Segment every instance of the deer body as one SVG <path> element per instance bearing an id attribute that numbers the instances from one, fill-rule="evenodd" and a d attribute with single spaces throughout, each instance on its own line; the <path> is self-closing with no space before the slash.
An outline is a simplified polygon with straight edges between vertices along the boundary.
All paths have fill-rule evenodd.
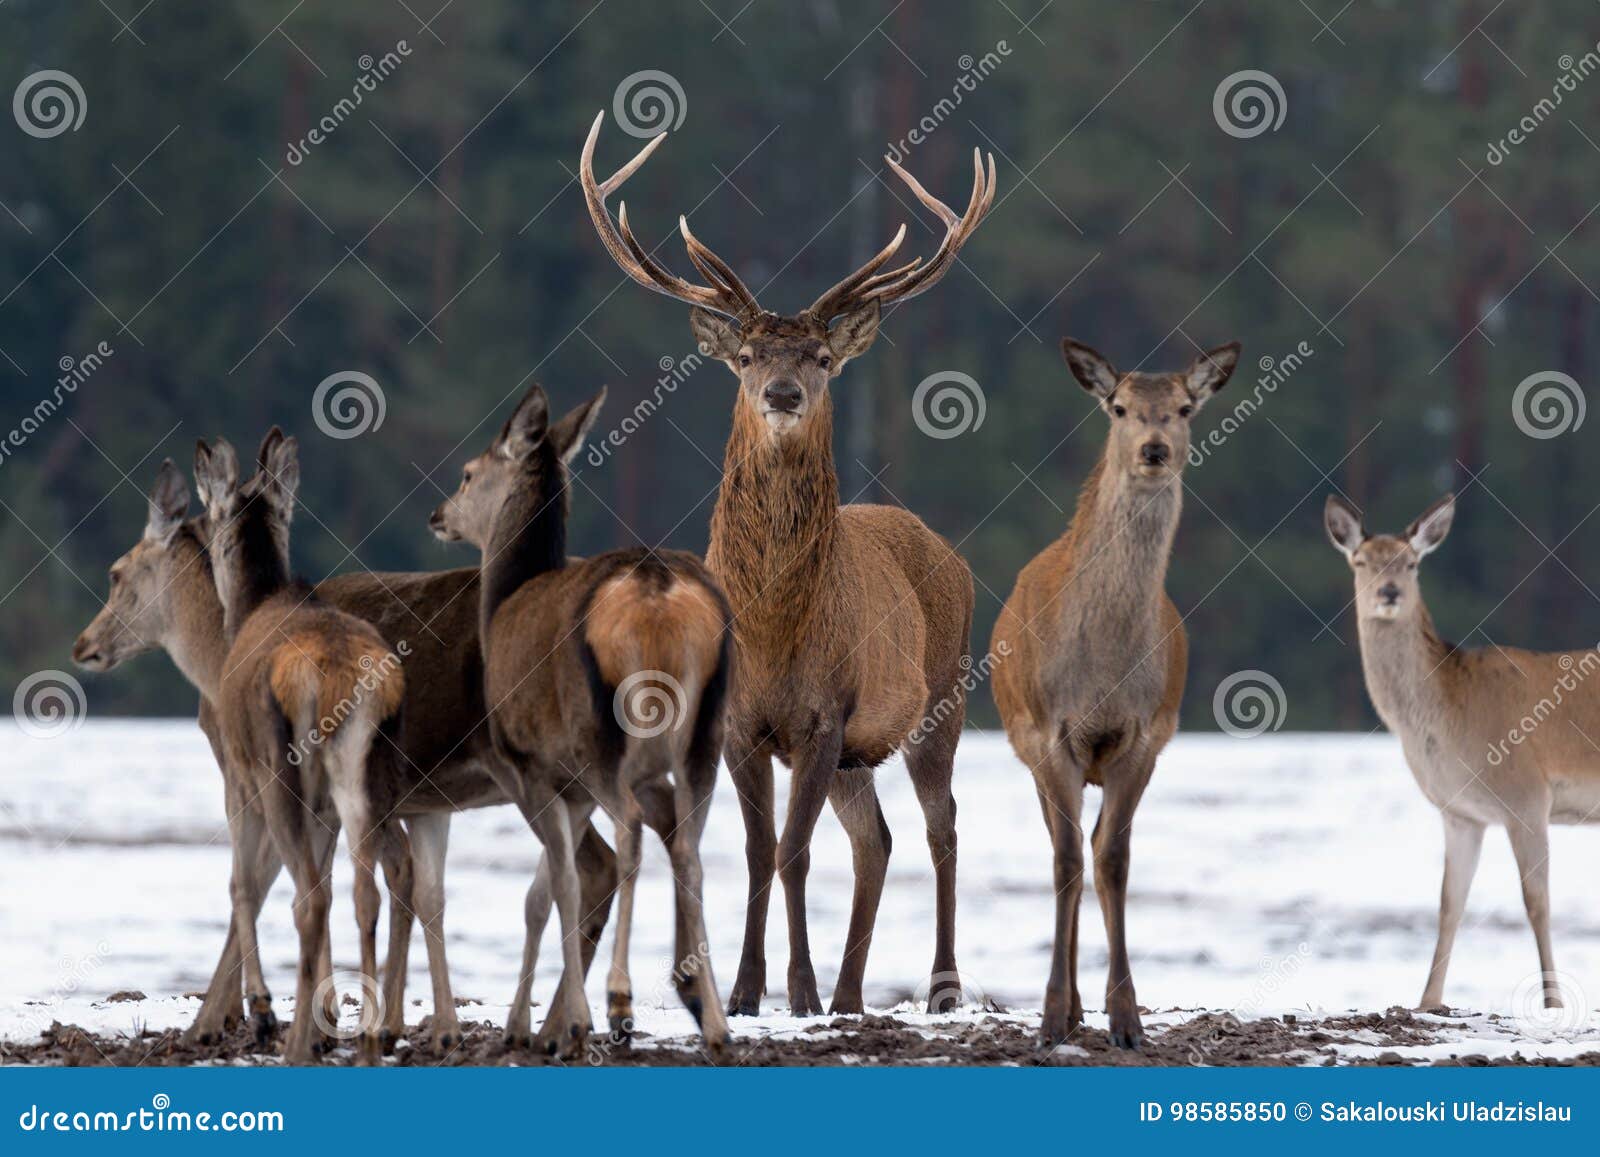
<path id="1" fill-rule="evenodd" d="M 1096 351 L 1067 339 L 1062 349 L 1073 374 L 1100 402 L 1112 423 L 1104 453 L 1086 481 L 1069 529 L 1024 568 L 996 623 L 992 641 L 994 697 L 1012 745 L 1034 776 L 1053 851 L 1057 904 L 1051 972 L 1046 991 L 1041 1037 L 1048 1047 L 1064 1041 L 1082 1022 L 1083 1008 L 1077 982 L 1078 917 L 1083 883 L 1082 798 L 1085 784 L 1102 787 L 1105 799 L 1094 831 L 1095 881 L 1110 945 L 1106 1001 L 1113 1044 L 1135 1048 L 1143 1038 L 1126 945 L 1125 916 L 1132 820 L 1159 755 L 1176 730 L 1187 668 L 1187 640 L 1181 619 L 1165 591 L 1167 565 L 1182 507 L 1181 465 L 1186 457 L 1189 419 L 1231 373 L 1239 352 L 1236 344 L 1209 351 L 1182 374 L 1120 374 Z"/>
<path id="2" fill-rule="evenodd" d="M 937 914 L 929 1009 L 939 1011 L 960 991 L 954 953 L 956 843 L 952 764 L 965 713 L 964 671 L 973 602 L 971 572 L 948 544 L 906 511 L 880 506 L 840 506 L 833 460 L 830 382 L 875 340 L 883 305 L 909 299 L 938 284 L 994 202 L 994 164 L 975 150 L 973 188 L 965 214 L 957 215 L 891 159 L 888 165 L 946 229 L 934 258 L 883 270 L 906 236 L 904 226 L 879 253 L 795 316 L 765 312 L 738 276 L 679 220 L 691 263 L 707 282 L 698 285 L 667 272 L 634 237 L 623 205 L 614 221 L 605 202 L 666 138 L 662 133 L 605 182 L 596 181 L 592 160 L 604 113 L 596 117 L 580 157 L 580 179 L 596 234 L 626 275 L 647 288 L 692 305 L 690 320 L 701 352 L 724 362 L 740 382 L 707 558 L 734 607 L 740 677 L 733 696 L 726 757 L 745 821 L 749 896 L 741 964 L 729 1003 L 733 1014 L 758 1013 L 766 984 L 765 929 L 774 873 L 784 886 L 789 934 L 788 1004 L 796 1016 L 821 1013 L 807 930 L 805 891 L 811 838 L 824 804 L 830 801 L 851 841 L 855 884 L 847 941 L 832 1004 L 834 1012 L 863 1012 L 861 985 L 892 843 L 873 786 L 872 768 L 902 749 L 924 813 L 936 880 Z M 794 772 L 782 840 L 775 833 L 774 756 Z M 936 722 L 913 743 L 912 732 L 924 714 Z"/>
<path id="3" fill-rule="evenodd" d="M 1454 498 L 1446 495 L 1398 536 L 1367 536 L 1356 511 L 1337 496 L 1328 499 L 1324 517 L 1330 537 L 1353 567 L 1363 672 L 1370 697 L 1384 724 L 1400 738 L 1406 761 L 1422 793 L 1442 814 L 1446 839 L 1438 941 L 1420 1006 L 1431 1009 L 1444 1005 L 1444 981 L 1487 826 L 1505 827 L 1522 879 L 1524 901 L 1538 949 L 1545 1007 L 1562 1006 L 1549 928 L 1548 825 L 1600 823 L 1600 754 L 1590 739 L 1600 734 L 1600 679 L 1600 652 L 1543 653 L 1499 646 L 1475 651 L 1453 646 L 1440 639 L 1424 602 L 1417 573 L 1418 562 L 1441 544 L 1453 520 Z"/>
<path id="4" fill-rule="evenodd" d="M 630 1032 L 632 1013 L 626 958 L 641 820 L 658 833 L 667 847 L 677 887 L 677 940 L 673 980 L 713 1052 L 721 1051 L 729 1034 L 712 973 L 704 921 L 699 845 L 722 748 L 724 704 L 733 666 L 729 605 L 704 565 L 686 552 L 620 550 L 568 564 L 565 551 L 568 466 L 594 419 L 605 392 L 552 425 L 543 389 L 534 386 L 488 451 L 468 463 L 460 490 L 436 510 L 431 523 L 439 538 L 472 542 L 483 551 L 479 617 L 484 649 L 483 682 L 499 784 L 519 806 L 541 841 L 563 933 L 563 974 L 537 1042 L 547 1050 L 573 1057 L 584 1047 L 591 1024 L 576 933 L 582 918 L 572 839 L 597 803 L 617 819 L 621 889 L 610 1001 L 614 1033 Z M 529 962 L 512 1014 L 525 1017 Z"/>

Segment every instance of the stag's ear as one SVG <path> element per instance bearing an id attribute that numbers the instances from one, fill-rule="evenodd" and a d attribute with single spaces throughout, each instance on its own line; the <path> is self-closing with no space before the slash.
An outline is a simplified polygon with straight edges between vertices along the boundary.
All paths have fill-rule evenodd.
<path id="1" fill-rule="evenodd" d="M 214 446 L 208 446 L 203 440 L 197 442 L 195 465 L 195 479 L 201 500 L 209 513 L 215 514 L 220 504 L 237 490 L 239 473 L 237 453 L 226 439 L 218 438 Z"/>
<path id="2" fill-rule="evenodd" d="M 1451 492 L 1438 500 L 1406 528 L 1405 537 L 1419 559 L 1436 549 L 1444 540 L 1452 525 L 1454 513 L 1454 496 Z"/>
<path id="3" fill-rule="evenodd" d="M 1078 382 L 1103 402 L 1115 389 L 1122 377 L 1109 360 L 1091 347 L 1070 338 L 1062 338 L 1060 347 L 1067 365 Z"/>
<path id="4" fill-rule="evenodd" d="M 1325 501 L 1324 520 L 1327 534 L 1334 547 L 1350 559 L 1367 538 L 1359 513 L 1341 497 L 1330 494 Z"/>
<path id="5" fill-rule="evenodd" d="M 702 355 L 712 357 L 722 361 L 737 373 L 736 358 L 743 343 L 742 334 L 736 322 L 698 306 L 693 306 L 690 311 L 691 330 Z"/>
<path id="6" fill-rule="evenodd" d="M 275 425 L 262 444 L 258 460 L 258 472 L 262 480 L 262 491 L 282 516 L 287 520 L 292 514 L 300 479 L 297 438 L 285 436 Z"/>
<path id="7" fill-rule="evenodd" d="M 1198 356 L 1184 373 L 1185 387 L 1197 408 L 1225 385 L 1236 367 L 1241 347 L 1240 343 L 1235 341 L 1208 351 Z"/>
<path id="8" fill-rule="evenodd" d="M 594 397 L 576 407 L 550 427 L 548 437 L 562 462 L 569 465 L 576 456 L 596 422 L 607 395 L 607 389 L 603 386 Z"/>
<path id="9" fill-rule="evenodd" d="M 162 545 L 169 543 L 186 518 L 190 501 L 190 493 L 186 479 L 170 459 L 165 459 L 161 466 L 149 495 L 147 522 L 144 535 L 146 540 Z"/>
<path id="10" fill-rule="evenodd" d="M 522 460 L 529 456 L 545 438 L 549 425 L 549 410 L 548 397 L 540 385 L 533 384 L 503 428 L 495 447 L 500 455 L 514 461 Z"/>
<path id="11" fill-rule="evenodd" d="M 830 376 L 836 376 L 847 361 L 865 353 L 873 343 L 878 333 L 881 317 L 881 304 L 877 299 L 840 317 L 829 332 L 828 344 L 836 360 L 830 371 Z"/>

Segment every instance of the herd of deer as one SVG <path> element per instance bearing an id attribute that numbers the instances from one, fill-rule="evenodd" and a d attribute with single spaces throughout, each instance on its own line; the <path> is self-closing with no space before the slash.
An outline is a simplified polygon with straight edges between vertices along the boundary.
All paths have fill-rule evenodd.
<path id="1" fill-rule="evenodd" d="M 888 268 L 906 231 L 800 314 L 767 313 L 731 268 L 678 222 L 700 284 L 668 273 L 605 203 L 663 141 L 663 132 L 604 183 L 593 175 L 600 114 L 580 154 L 581 188 L 600 240 L 633 281 L 686 303 L 699 347 L 729 367 L 740 382 L 707 555 L 633 548 L 579 560 L 566 556 L 569 466 L 596 420 L 605 391 L 556 419 L 535 385 L 429 521 L 435 536 L 479 548 L 480 566 L 442 572 L 345 574 L 311 587 L 290 578 L 289 534 L 299 477 L 297 441 L 271 430 L 247 479 L 227 441 L 198 445 L 193 476 L 203 510 L 191 518 L 188 483 L 169 460 L 156 477 L 142 539 L 111 567 L 109 600 L 73 647 L 77 663 L 98 672 L 163 648 L 201 693 L 200 724 L 223 772 L 233 855 L 230 931 L 191 1034 L 214 1042 L 247 1019 L 263 1044 L 276 1027 L 256 939 L 256 917 L 281 866 L 290 870 L 300 948 L 295 1013 L 282 1050 L 289 1063 L 313 1061 L 338 1018 L 329 935 L 331 858 L 342 827 L 353 862 L 362 974 L 378 977 L 379 862 L 391 896 L 387 966 L 366 994 L 357 1056 L 369 1063 L 400 1033 L 412 918 L 422 922 L 433 989 L 432 1045 L 446 1051 L 461 1038 L 446 962 L 443 875 L 451 812 L 509 802 L 519 808 L 545 851 L 526 898 L 524 959 L 505 1039 L 573 1056 L 592 1030 L 584 979 L 615 901 L 617 919 L 606 995 L 613 1034 L 630 1029 L 629 928 L 644 825 L 663 839 L 676 883 L 675 984 L 714 1055 L 729 1039 L 727 1014 L 757 1014 L 766 988 L 766 920 L 774 875 L 783 885 L 789 937 L 788 1006 L 796 1016 L 822 1012 L 806 928 L 807 847 L 827 801 L 851 840 L 855 890 L 831 1011 L 861 1013 L 863 978 L 892 841 L 874 790 L 874 768 L 901 751 L 924 813 L 936 884 L 933 1012 L 954 999 L 956 875 L 954 755 L 964 721 L 974 580 L 950 544 L 903 508 L 838 503 L 829 382 L 874 343 L 883 308 L 937 285 L 994 203 L 995 173 L 976 151 L 971 199 L 958 215 L 891 160 L 890 167 L 947 228 L 934 258 Z M 1163 588 L 1181 506 L 1191 420 L 1236 368 L 1237 342 L 1206 351 L 1181 373 L 1122 373 L 1089 346 L 1063 341 L 1067 366 L 1109 418 L 1109 434 L 1067 530 L 1023 569 L 994 629 L 993 694 L 1016 752 L 1032 771 L 1054 852 L 1054 948 L 1043 1013 L 1043 1044 L 1063 1042 L 1084 1020 L 1076 973 L 1086 783 L 1104 790 L 1093 838 L 1094 878 L 1110 947 L 1106 1003 L 1113 1042 L 1135 1048 L 1143 1037 L 1124 933 L 1132 821 L 1157 759 L 1176 729 L 1188 662 L 1184 621 Z M 1422 1003 L 1437 1005 L 1485 826 L 1506 826 L 1520 867 L 1550 1004 L 1559 1000 L 1548 932 L 1547 827 L 1600 813 L 1600 749 L 1582 725 L 1596 719 L 1600 695 L 1558 697 L 1559 724 L 1525 727 L 1537 690 L 1571 669 L 1576 656 L 1454 649 L 1438 640 L 1417 588 L 1417 561 L 1444 539 L 1454 508 L 1447 497 L 1398 537 L 1367 537 L 1353 508 L 1330 497 L 1326 529 L 1354 568 L 1363 660 L 1371 696 L 1445 823 L 1447 852 L 1438 946 Z M 699 846 L 720 760 L 727 765 L 744 817 L 749 888 L 742 956 L 725 1010 L 709 962 Z M 562 977 L 537 1038 L 531 1033 L 531 980 L 552 905 L 561 927 Z M 774 757 L 793 772 L 781 838 L 775 827 Z M 615 854 L 591 822 L 597 805 L 615 821 Z"/>

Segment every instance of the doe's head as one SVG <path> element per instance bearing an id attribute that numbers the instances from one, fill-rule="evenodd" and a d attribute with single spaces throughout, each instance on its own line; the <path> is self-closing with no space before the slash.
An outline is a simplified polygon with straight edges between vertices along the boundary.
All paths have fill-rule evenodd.
<path id="1" fill-rule="evenodd" d="M 109 593 L 103 607 L 75 641 L 71 656 L 77 665 L 92 672 L 108 671 L 126 660 L 164 646 L 179 614 L 177 603 L 186 571 L 199 566 L 206 582 L 202 550 L 192 531 L 184 529 L 190 502 L 189 486 L 170 458 L 162 463 L 148 497 L 147 520 L 140 540 L 109 567 Z"/>
<path id="2" fill-rule="evenodd" d="M 1365 620 L 1396 621 L 1414 616 L 1422 605 L 1418 569 L 1420 560 L 1442 544 L 1453 522 L 1455 503 L 1454 494 L 1447 494 L 1431 505 L 1400 534 L 1369 536 L 1355 507 L 1337 495 L 1327 496 L 1323 520 L 1331 543 L 1347 558 L 1354 576 L 1357 615 Z"/>
<path id="3" fill-rule="evenodd" d="M 488 448 L 465 464 L 457 491 L 438 505 L 429 518 L 429 528 L 443 542 L 465 542 L 486 550 L 501 512 L 516 495 L 531 506 L 530 518 L 554 505 L 563 518 L 568 507 L 569 467 L 595 423 L 607 393 L 603 386 L 596 395 L 552 424 L 548 398 L 541 386 L 533 384 Z"/>
<path id="4" fill-rule="evenodd" d="M 1184 371 L 1173 373 L 1120 373 L 1102 353 L 1071 338 L 1062 338 L 1061 347 L 1066 364 L 1080 385 L 1097 399 L 1111 423 L 1106 452 L 1108 468 L 1154 486 L 1177 480 L 1189 454 L 1191 421 L 1211 396 L 1225 385 L 1236 367 L 1241 347 L 1237 341 L 1201 353 Z"/>
<path id="5" fill-rule="evenodd" d="M 289 534 L 300 478 L 297 440 L 273 425 L 259 446 L 256 472 L 241 484 L 239 458 L 233 446 L 223 437 L 210 444 L 198 440 L 194 468 L 196 487 L 206 515 L 204 526 L 218 591 L 225 607 L 230 607 L 244 572 L 267 571 L 286 580 L 289 573 Z"/>

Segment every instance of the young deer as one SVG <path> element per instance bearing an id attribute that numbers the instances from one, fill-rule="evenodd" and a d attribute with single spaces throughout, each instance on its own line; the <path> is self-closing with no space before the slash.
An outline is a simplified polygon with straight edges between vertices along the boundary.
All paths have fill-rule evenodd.
<path id="1" fill-rule="evenodd" d="M 1562 1007 L 1549 930 L 1548 825 L 1600 823 L 1600 756 L 1592 737 L 1600 733 L 1600 689 L 1582 683 L 1600 664 L 1597 651 L 1542 653 L 1510 648 L 1462 649 L 1441 640 L 1422 598 L 1417 564 L 1444 541 L 1454 517 L 1454 495 L 1442 497 L 1398 535 L 1367 536 L 1359 513 L 1340 497 L 1327 497 L 1324 522 L 1331 541 L 1352 566 L 1363 669 L 1368 692 L 1381 719 L 1400 738 L 1405 758 L 1422 792 L 1444 817 L 1445 857 L 1437 944 L 1420 1007 L 1443 1007 L 1445 978 L 1487 825 L 1506 829 L 1521 877 L 1525 907 L 1537 942 L 1545 1007 Z"/>
<path id="2" fill-rule="evenodd" d="M 260 799 L 268 831 L 296 884 L 295 916 L 301 942 L 295 1016 L 284 1046 L 288 1063 L 311 1063 L 322 1043 L 311 1013 L 314 994 L 325 975 L 331 864 L 312 829 L 345 830 L 356 869 L 355 896 L 362 974 L 377 977 L 376 926 L 380 908 L 374 868 L 380 828 L 392 809 L 393 775 L 375 771 L 372 764 L 393 759 L 395 726 L 405 683 L 398 659 L 371 625 L 316 600 L 311 588 L 290 579 L 288 537 L 299 473 L 296 441 L 273 428 L 262 445 L 257 473 L 241 486 L 237 456 L 227 441 L 197 445 L 195 477 L 208 517 L 209 550 L 229 644 L 216 701 L 227 773 Z M 262 992 L 252 916 L 235 905 L 245 967 L 256 992 Z M 381 1046 L 371 992 L 365 994 L 359 1056 L 364 1063 L 376 1062 Z"/>
<path id="3" fill-rule="evenodd" d="M 967 663 L 974 584 L 967 566 L 947 542 L 902 508 L 840 504 L 833 458 L 830 381 L 874 342 L 883 305 L 913 297 L 939 282 L 992 204 L 995 188 L 992 156 L 986 173 L 975 149 L 973 190 L 965 214 L 958 216 L 891 160 L 890 166 L 948 230 L 933 260 L 881 272 L 905 237 L 904 226 L 881 252 L 799 314 L 788 318 L 765 312 L 729 266 L 698 241 L 679 217 L 690 260 L 708 284 L 692 284 L 665 271 L 632 235 L 624 204 L 614 222 L 604 203 L 666 137 L 661 133 L 605 183 L 596 182 L 592 158 L 604 113 L 596 117 L 582 152 L 579 175 L 593 223 L 612 258 L 636 283 L 691 305 L 689 320 L 702 350 L 726 363 L 740 381 L 706 561 L 734 605 L 740 675 L 731 706 L 727 758 L 745 820 L 749 891 L 743 953 L 729 1004 L 733 1014 L 756 1014 L 766 987 L 765 928 L 773 872 L 784 884 L 789 926 L 788 1004 L 796 1016 L 821 1013 L 806 926 L 805 891 L 811 838 L 824 803 L 830 800 L 851 841 L 856 882 L 844 955 L 832 1001 L 834 1013 L 862 1012 L 862 980 L 892 843 L 872 783 L 874 767 L 902 749 L 925 816 L 936 879 L 937 922 L 930 1009 L 957 994 L 954 943 L 956 844 L 952 762 L 964 719 L 963 665 Z M 774 755 L 794 770 L 781 845 L 774 832 Z M 925 715 L 940 719 L 920 744 L 907 741 Z"/>
<path id="4" fill-rule="evenodd" d="M 566 1057 L 581 1051 L 591 1025 L 576 934 L 581 911 L 573 860 L 573 835 L 598 803 L 617 818 L 621 898 L 610 1002 L 614 1031 L 625 1032 L 631 1017 L 631 986 L 625 974 L 632 886 L 638 865 L 637 825 L 641 816 L 666 844 L 677 886 L 674 982 L 713 1054 L 722 1050 L 729 1034 L 712 972 L 704 921 L 699 846 L 715 781 L 732 660 L 731 609 L 703 564 L 690 553 L 642 549 L 614 551 L 581 561 L 565 557 L 569 465 L 597 416 L 605 391 L 551 424 L 546 394 L 535 384 L 487 450 L 466 464 L 458 491 L 435 510 L 429 525 L 442 541 L 466 541 L 483 551 L 479 628 L 484 650 L 484 687 L 501 788 L 521 809 L 544 846 L 563 935 L 563 974 L 537 1042 Z"/>
<path id="5" fill-rule="evenodd" d="M 1111 423 L 1104 451 L 1084 486 L 1068 530 L 1023 568 L 992 633 L 994 697 L 1014 750 L 1032 771 L 1054 850 L 1056 913 L 1051 973 L 1045 997 L 1042 1036 L 1046 1047 L 1062 1042 L 1082 1023 L 1083 1009 L 1077 982 L 1078 921 L 1084 863 L 1080 820 L 1085 783 L 1102 787 L 1104 799 L 1093 835 L 1095 881 L 1109 940 L 1107 999 L 1111 1039 L 1118 1047 L 1138 1047 L 1143 1035 L 1124 936 L 1132 819 L 1161 751 L 1175 732 L 1186 675 L 1187 641 L 1182 622 L 1163 585 L 1182 504 L 1182 478 L 1192 416 L 1232 373 L 1240 351 L 1237 342 L 1206 352 L 1181 373 L 1120 373 L 1097 351 L 1067 338 L 1061 347 L 1072 374 L 1098 401 Z"/>
<path id="6" fill-rule="evenodd" d="M 385 841 L 384 870 L 391 882 L 390 940 L 383 979 L 385 1037 L 404 1034 L 406 960 L 414 910 L 423 925 L 433 983 L 432 1045 L 441 1052 L 454 1046 L 460 1032 L 443 946 L 444 861 L 452 811 L 507 802 L 484 769 L 489 747 L 477 637 L 478 567 L 449 571 L 406 574 L 361 572 L 332 578 L 315 587 L 316 597 L 372 623 L 394 646 L 408 642 L 407 683 L 398 740 L 401 751 L 398 814 L 405 817 L 413 857 L 405 856 L 405 841 Z M 162 465 L 150 494 L 142 538 L 113 564 L 107 603 L 77 639 L 72 658 L 88 671 L 104 672 L 151 650 L 165 649 L 200 694 L 199 724 L 223 768 L 215 704 L 227 651 L 223 614 L 205 545 L 204 517 L 189 519 L 190 494 L 182 473 L 169 461 Z M 255 800 L 225 773 L 226 807 L 235 864 L 229 894 L 240 898 L 252 923 L 282 865 Z M 218 1041 L 239 1023 L 241 1006 L 241 936 L 236 913 L 190 1037 L 204 1044 Z M 580 844 L 586 962 L 592 956 L 608 915 L 616 875 L 612 851 L 590 826 Z M 266 989 L 250 993 L 259 1009 L 256 1036 L 264 1044 L 275 1026 Z M 549 911 L 548 883 L 530 888 L 529 905 L 536 914 Z M 328 1019 L 337 1021 L 336 993 L 329 991 Z M 332 835 L 318 826 L 312 836 L 332 842 Z M 409 885 L 412 857 L 416 862 L 415 889 Z M 537 940 L 524 954 L 531 962 Z"/>

